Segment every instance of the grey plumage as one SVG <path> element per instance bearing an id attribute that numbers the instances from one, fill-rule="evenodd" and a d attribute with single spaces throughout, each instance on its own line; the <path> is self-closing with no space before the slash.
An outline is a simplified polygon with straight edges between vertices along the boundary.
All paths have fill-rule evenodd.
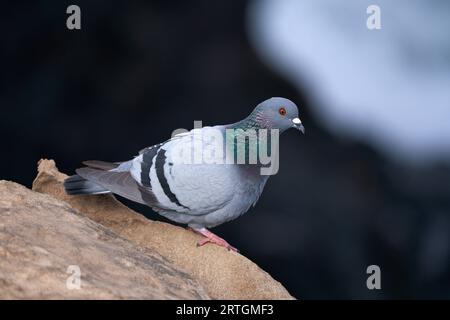
<path id="1" fill-rule="evenodd" d="M 231 125 L 205 127 L 178 135 L 166 141 L 144 149 L 132 160 L 112 163 L 101 161 L 86 161 L 82 163 L 87 166 L 76 170 L 77 175 L 68 178 L 64 184 L 67 193 L 72 195 L 79 194 L 98 194 L 110 192 L 149 206 L 162 215 L 176 222 L 187 224 L 214 242 L 224 241 L 206 230 L 205 227 L 212 227 L 236 218 L 246 212 L 258 199 L 269 177 L 260 174 L 260 165 L 239 165 L 224 163 L 186 163 L 178 156 L 187 154 L 194 158 L 199 151 L 193 147 L 198 139 L 203 143 L 200 152 L 202 158 L 213 143 L 203 137 L 213 134 L 223 137 L 225 142 L 230 137 L 226 136 L 227 129 L 239 129 L 243 130 L 254 129 L 277 129 L 281 132 L 293 127 L 303 131 L 303 127 L 299 119 L 297 106 L 289 100 L 282 98 L 272 98 L 258 105 L 247 118 Z M 227 160 L 229 155 L 223 155 L 218 152 L 213 160 Z M 225 243 L 227 247 L 233 248 Z"/>
<path id="2" fill-rule="evenodd" d="M 74 175 L 67 178 L 64 182 L 64 186 L 65 190 L 68 195 L 96 194 L 110 193 L 111 191 L 108 190 L 99 185 L 94 182 L 85 179 L 78 175 Z"/>

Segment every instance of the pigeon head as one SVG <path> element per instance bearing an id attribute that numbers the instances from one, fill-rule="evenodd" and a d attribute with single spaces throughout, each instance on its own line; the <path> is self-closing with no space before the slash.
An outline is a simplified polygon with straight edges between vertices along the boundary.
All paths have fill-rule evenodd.
<path id="1" fill-rule="evenodd" d="M 282 132 L 290 128 L 296 128 L 303 133 L 306 132 L 298 115 L 298 108 L 295 103 L 294 103 L 288 99 L 279 97 L 274 97 L 264 101 L 257 106 L 252 113 L 254 119 L 260 128 L 277 129 Z"/>

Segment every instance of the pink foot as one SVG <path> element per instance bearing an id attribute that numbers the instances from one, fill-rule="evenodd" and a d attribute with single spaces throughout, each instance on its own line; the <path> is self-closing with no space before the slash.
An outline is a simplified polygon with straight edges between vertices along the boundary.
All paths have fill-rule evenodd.
<path id="1" fill-rule="evenodd" d="M 200 234 L 205 237 L 197 243 L 197 246 L 202 246 L 206 244 L 207 243 L 213 243 L 219 246 L 225 247 L 226 248 L 235 252 L 239 252 L 239 250 L 230 245 L 228 242 L 213 233 L 205 228 L 196 229 L 188 227 L 190 229 L 196 233 Z"/>

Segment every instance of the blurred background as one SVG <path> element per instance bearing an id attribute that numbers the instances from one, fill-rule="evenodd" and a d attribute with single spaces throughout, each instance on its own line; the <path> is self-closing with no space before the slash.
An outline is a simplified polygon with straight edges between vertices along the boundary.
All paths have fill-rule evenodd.
<path id="1" fill-rule="evenodd" d="M 117 161 L 129 159 L 142 148 L 168 139 L 175 128 L 193 128 L 193 120 L 202 120 L 204 125 L 231 123 L 244 117 L 261 101 L 272 96 L 285 96 L 298 104 L 307 135 L 287 131 L 280 141 L 280 172 L 270 179 L 258 204 L 242 218 L 213 229 L 283 284 L 294 296 L 304 299 L 450 298 L 450 36 L 450 2 L 442 0 L 426 1 L 350 0 L 337 2 L 329 0 L 255 0 L 251 1 L 39 1 L 3 3 L 0 13 L 1 44 L 0 59 L 0 136 L 1 142 L 0 177 L 30 186 L 36 173 L 36 162 L 41 158 L 54 158 L 60 170 L 70 174 L 86 159 Z M 368 290 L 366 268 L 373 263 L 381 267 L 381 290 Z M 66 9 L 71 3 L 81 7 L 81 30 L 68 30 Z M 372 3 L 381 7 L 381 30 L 368 30 L 366 9 Z M 161 219 L 150 208 L 127 203 L 151 219 Z"/>

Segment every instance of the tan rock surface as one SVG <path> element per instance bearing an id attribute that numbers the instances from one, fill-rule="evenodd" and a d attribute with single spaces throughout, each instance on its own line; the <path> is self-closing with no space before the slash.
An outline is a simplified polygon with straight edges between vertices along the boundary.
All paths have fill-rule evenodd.
<path id="1" fill-rule="evenodd" d="M 186 273 L 180 270 L 158 254 L 142 247 L 138 247 L 101 225 L 81 215 L 66 203 L 51 196 L 31 191 L 25 187 L 12 182 L 0 181 L 0 299 L 170 299 L 207 299 L 208 295 L 199 283 Z M 73 277 L 77 271 L 71 265 L 80 267 L 80 289 L 72 289 L 78 282 Z M 69 287 L 65 284 L 69 281 Z"/>
<path id="2" fill-rule="evenodd" d="M 169 224 L 150 220 L 126 207 L 110 195 L 69 196 L 65 194 L 62 183 L 67 176 L 59 172 L 53 160 L 40 160 L 38 168 L 38 174 L 33 184 L 33 190 L 51 195 L 68 203 L 82 214 L 114 231 L 114 232 L 138 245 L 148 248 L 166 258 L 185 271 L 200 282 L 210 296 L 215 299 L 294 299 L 284 287 L 254 263 L 243 256 L 212 244 L 208 244 L 202 247 L 195 247 L 200 237 L 192 232 L 183 228 Z"/>

